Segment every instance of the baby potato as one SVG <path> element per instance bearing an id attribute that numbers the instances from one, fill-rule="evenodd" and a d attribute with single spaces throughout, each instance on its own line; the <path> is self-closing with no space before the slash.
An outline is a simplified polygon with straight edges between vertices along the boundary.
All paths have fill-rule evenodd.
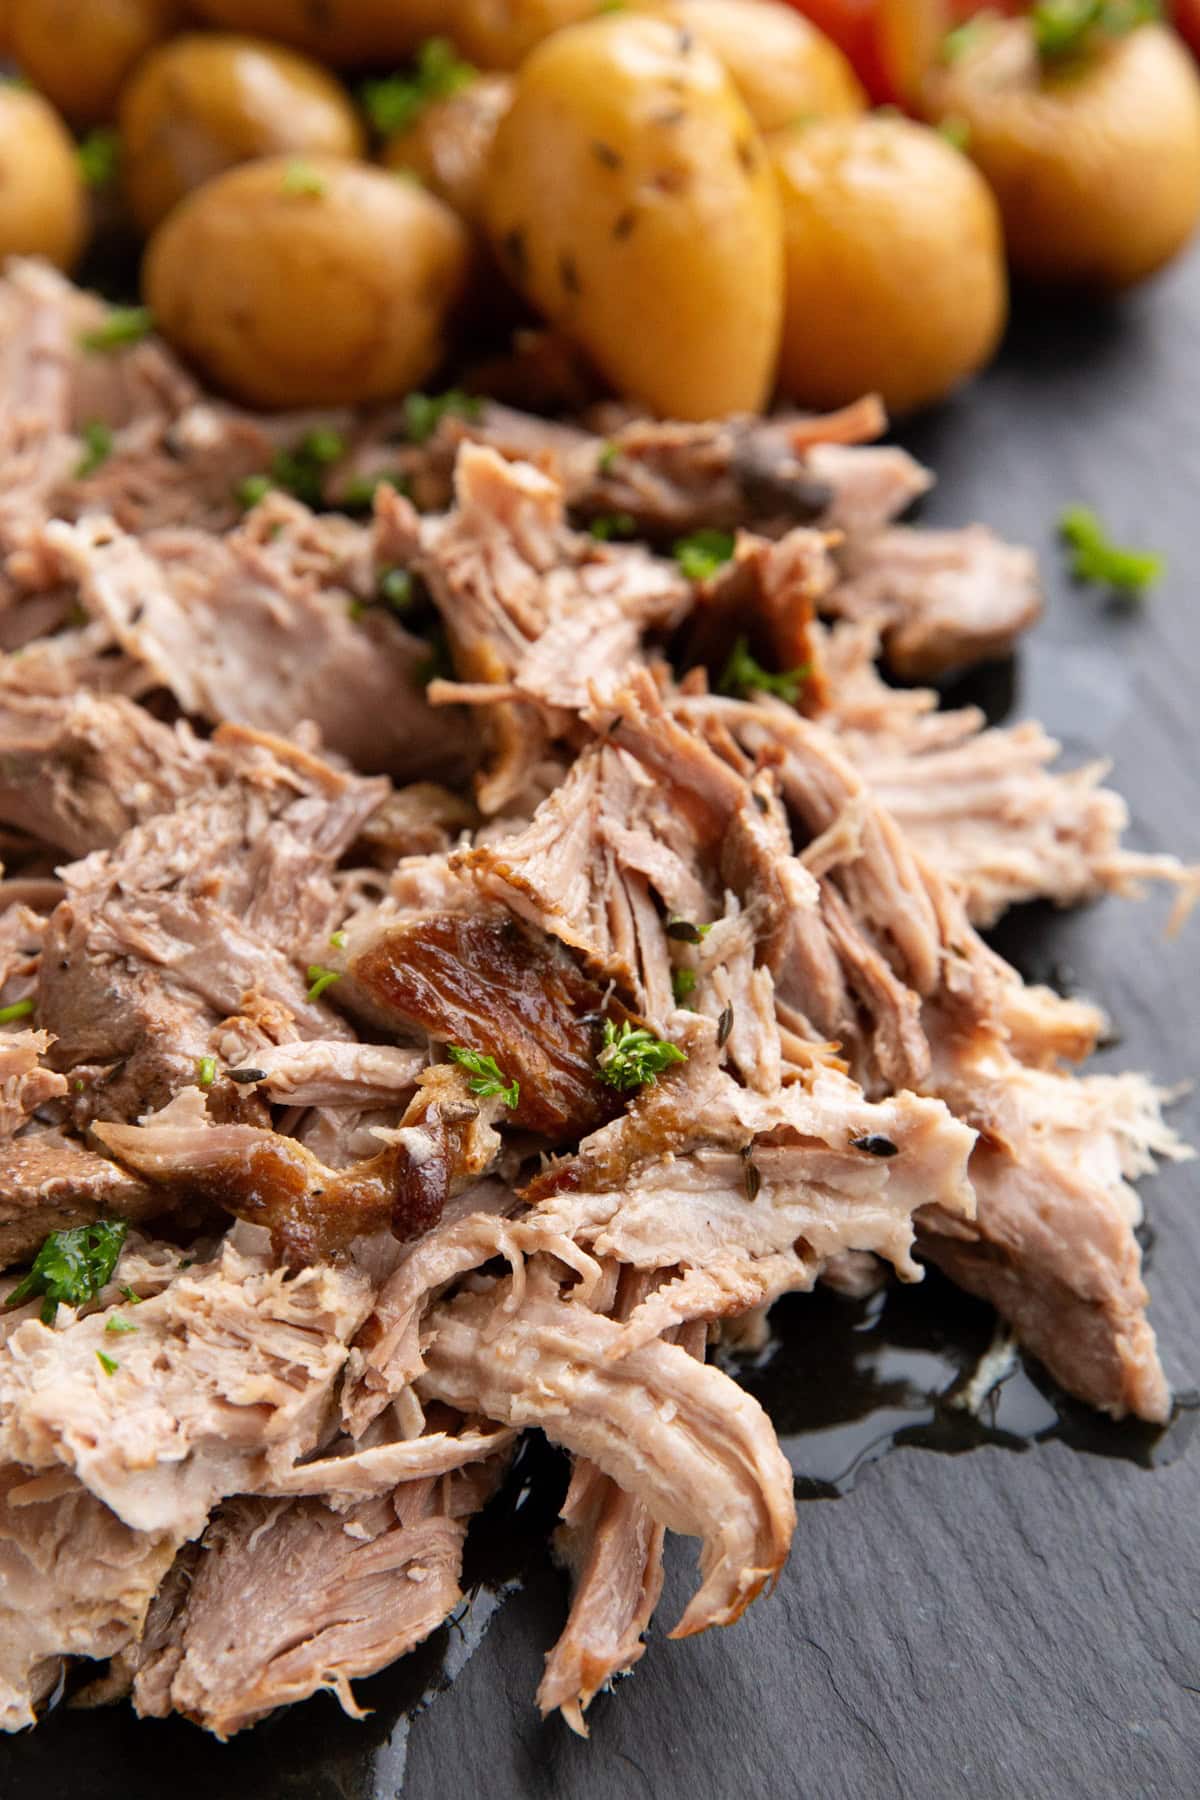
<path id="1" fill-rule="evenodd" d="M 518 72 L 512 105 L 499 126 L 484 193 L 488 227 L 503 268 L 536 307 L 585 350 L 616 389 L 661 414 L 695 419 L 762 407 L 771 390 L 782 316 L 782 255 L 779 204 L 762 141 L 723 68 L 702 44 L 659 19 L 616 12 L 558 32 L 536 49 Z"/>
<path id="2" fill-rule="evenodd" d="M 148 234 L 183 195 L 237 163 L 274 153 L 326 153 L 353 158 L 364 153 L 364 133 L 357 114 L 339 83 L 317 64 L 289 49 L 238 34 L 181 34 L 145 57 L 122 93 L 119 111 L 122 181 L 135 221 Z"/>
<path id="3" fill-rule="evenodd" d="M 10 255 L 40 255 L 66 271 L 73 266 L 83 246 L 86 229 L 86 198 L 73 141 L 56 112 L 41 95 L 10 82 L 0 82 L 0 264 Z"/>
<path id="4" fill-rule="evenodd" d="M 440 29 L 451 36 L 464 54 L 484 69 L 516 70 L 533 47 L 562 27 L 589 19 L 603 9 L 599 0 L 447 0 Z"/>
<path id="5" fill-rule="evenodd" d="M 165 335 L 214 382 L 248 404 L 266 407 L 353 404 L 397 396 L 430 374 L 442 356 L 445 326 L 464 284 L 468 253 L 465 229 L 442 203 L 416 186 L 375 168 L 324 155 L 301 161 L 278 156 L 236 166 L 187 196 L 164 220 L 149 243 L 143 270 L 143 293 Z"/>
<path id="6" fill-rule="evenodd" d="M 395 171 L 409 171 L 472 226 L 482 227 L 484 181 L 499 122 L 512 100 L 512 80 L 504 74 L 483 75 L 450 95 L 425 106 L 413 125 L 389 138 L 383 153 L 384 164 Z"/>
<path id="7" fill-rule="evenodd" d="M 181 0 L 8 0 L 10 50 L 25 75 L 75 124 L 86 125 L 103 122 L 111 118 L 122 82 L 143 53 L 173 30 L 182 12 Z"/>
<path id="8" fill-rule="evenodd" d="M 848 61 L 832 41 L 792 7 L 770 0 L 665 0 L 653 10 L 694 35 L 721 60 L 760 131 L 768 132 L 817 117 L 859 114 L 866 108 L 866 96 Z"/>
<path id="9" fill-rule="evenodd" d="M 1006 319 L 1007 299 L 999 214 L 988 188 L 973 166 L 937 133 L 901 117 L 872 116 L 823 122 L 772 136 L 770 149 L 782 196 L 786 276 L 780 386 L 794 400 L 817 407 L 834 407 L 874 390 L 892 411 L 902 412 L 938 399 L 985 363 L 995 349 Z"/>
<path id="10" fill-rule="evenodd" d="M 997 22 L 969 55 L 930 74 L 924 92 L 925 108 L 935 119 L 957 114 L 966 124 L 968 153 L 990 181 L 1001 209 L 1010 263 L 1022 275 L 1047 283 L 1118 289 L 1142 279 L 1173 257 L 1193 233 L 1200 212 L 1200 85 L 1191 57 L 1173 33 L 1158 25 L 1142 25 L 1123 38 L 1096 41 L 1058 67 L 1042 65 L 1027 21 Z"/>
<path id="11" fill-rule="evenodd" d="M 191 0 L 191 12 L 206 22 L 285 42 L 337 67 L 382 66 L 409 56 L 423 39 L 447 32 L 450 0 Z"/>

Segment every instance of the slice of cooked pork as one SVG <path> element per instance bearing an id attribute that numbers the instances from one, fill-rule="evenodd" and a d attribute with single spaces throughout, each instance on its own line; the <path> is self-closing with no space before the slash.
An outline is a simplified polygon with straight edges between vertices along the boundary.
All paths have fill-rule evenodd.
<path id="1" fill-rule="evenodd" d="M 233 1499 L 220 1510 L 206 1533 L 179 1609 L 134 1680 L 134 1706 L 143 1717 L 180 1712 L 224 1740 L 279 1707 L 328 1688 L 352 1717 L 362 1717 L 349 1684 L 394 1662 L 437 1628 L 458 1603 L 462 1547 L 469 1518 L 487 1496 L 499 1470 L 497 1463 L 453 1477 L 414 1481 L 340 1512 L 316 1500 Z"/>
<path id="2" fill-rule="evenodd" d="M 0 1141 L 6 1141 L 29 1122 L 38 1109 L 66 1093 L 66 1078 L 43 1066 L 42 1058 L 52 1042 L 49 1032 L 40 1030 L 19 1029 L 15 1031 L 0 1031 Z"/>
<path id="3" fill-rule="evenodd" d="M 146 1182 L 55 1130 L 34 1130 L 6 1144 L 0 1167 L 0 1268 L 22 1261 L 34 1255 L 50 1232 L 93 1222 L 100 1217 L 113 1216 L 133 1221 L 149 1217 L 162 1210 L 162 1199 Z"/>
<path id="4" fill-rule="evenodd" d="M 659 1524 L 701 1539 L 701 1584 L 672 1635 L 680 1636 L 735 1620 L 783 1564 L 796 1520 L 791 1473 L 759 1404 L 717 1369 L 702 1365 L 678 1346 L 656 1341 L 623 1357 L 612 1355 L 622 1327 L 581 1305 L 553 1297 L 555 1284 L 531 1276 L 523 1301 L 507 1310 L 509 1280 L 486 1283 L 436 1307 L 426 1323 L 426 1370 L 417 1392 L 513 1425 L 540 1427 L 556 1442 L 593 1462 L 627 1491 L 639 1497 Z"/>
<path id="5" fill-rule="evenodd" d="M 59 1330 L 28 1318 L 0 1345 L 0 1454 L 33 1470 L 66 1468 L 136 1531 L 173 1533 L 178 1541 L 198 1535 L 217 1500 L 268 1483 L 314 1450 L 323 1438 L 348 1342 L 370 1309 L 371 1283 L 352 1263 L 319 1265 L 292 1275 L 227 1239 L 212 1261 L 181 1270 L 164 1292 L 138 1305 L 135 1332 L 108 1334 L 109 1309 L 94 1312 Z"/>

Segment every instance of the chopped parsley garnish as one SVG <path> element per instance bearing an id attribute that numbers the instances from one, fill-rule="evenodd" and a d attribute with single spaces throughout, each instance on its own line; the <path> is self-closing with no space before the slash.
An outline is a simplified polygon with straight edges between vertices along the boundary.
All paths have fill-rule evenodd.
<path id="1" fill-rule="evenodd" d="M 127 1284 L 121 1286 L 120 1291 L 123 1298 L 128 1304 L 137 1305 L 142 1303 L 142 1297 Z"/>
<path id="2" fill-rule="evenodd" d="M 673 971 L 672 978 L 672 991 L 676 1001 L 682 1003 L 693 993 L 696 987 L 698 978 L 695 970 L 685 966 L 681 966 Z"/>
<path id="3" fill-rule="evenodd" d="M 940 62 L 950 65 L 957 63 L 979 46 L 993 31 L 997 22 L 997 14 L 985 10 L 974 15 L 952 29 L 942 38 L 938 53 Z"/>
<path id="4" fill-rule="evenodd" d="M 86 423 L 81 433 L 85 450 L 74 470 L 75 479 L 84 479 L 100 468 L 110 455 L 113 447 L 113 432 L 108 426 L 97 420 Z"/>
<path id="5" fill-rule="evenodd" d="M 106 1374 L 111 1377 L 119 1370 L 119 1363 L 113 1358 L 98 1349 L 96 1355 L 97 1360 Z"/>
<path id="6" fill-rule="evenodd" d="M 330 946 L 336 949 L 343 949 L 346 943 L 346 933 L 344 929 L 337 929 L 330 934 L 329 941 Z"/>
<path id="7" fill-rule="evenodd" d="M 676 542 L 673 548 L 673 555 L 685 577 L 696 582 L 708 579 L 733 557 L 734 537 L 732 533 L 706 527 Z"/>
<path id="8" fill-rule="evenodd" d="M 349 511 L 366 511 L 372 507 L 377 490 L 382 486 L 389 486 L 404 494 L 408 494 L 409 486 L 408 477 L 400 471 L 385 471 L 369 476 L 357 476 L 345 483 L 340 496 L 340 506 Z"/>
<path id="9" fill-rule="evenodd" d="M 1075 579 L 1104 585 L 1130 598 L 1140 598 L 1145 590 L 1160 580 L 1165 568 L 1164 558 L 1156 553 L 1136 550 L 1114 544 L 1095 512 L 1081 505 L 1071 505 L 1064 510 L 1059 519 L 1059 535 L 1071 547 L 1070 572 Z"/>
<path id="10" fill-rule="evenodd" d="M 113 307 L 102 324 L 81 335 L 80 342 L 84 349 L 103 352 L 110 352 L 134 345 L 145 339 L 155 329 L 152 311 L 146 306 Z"/>
<path id="11" fill-rule="evenodd" d="M 35 1001 L 33 997 L 27 997 L 0 1008 L 0 1024 L 7 1024 L 32 1015 L 35 1010 Z"/>
<path id="12" fill-rule="evenodd" d="M 235 485 L 234 495 L 239 504 L 248 511 L 261 502 L 270 491 L 272 484 L 268 476 L 260 473 L 247 476 Z"/>
<path id="13" fill-rule="evenodd" d="M 519 1082 L 515 1077 L 510 1083 L 494 1058 L 458 1045 L 448 1045 L 447 1052 L 449 1058 L 472 1074 L 469 1084 L 471 1092 L 480 1097 L 500 1096 L 508 1108 L 515 1109 L 519 1099 Z"/>
<path id="14" fill-rule="evenodd" d="M 408 442 L 421 445 L 431 437 L 444 417 L 455 416 L 471 421 L 480 418 L 482 411 L 482 401 L 460 389 L 453 388 L 440 395 L 429 395 L 418 392 L 409 393 L 404 400 L 404 427 Z"/>
<path id="15" fill-rule="evenodd" d="M 1157 0 L 1041 0 L 1030 9 L 1029 17 L 1039 55 L 1044 62 L 1061 62 L 1083 53 L 1095 39 L 1125 36 L 1138 26 L 1161 18 L 1161 9 Z"/>
<path id="16" fill-rule="evenodd" d="M 615 539 L 630 539 L 636 535 L 637 524 L 632 515 L 626 512 L 620 512 L 608 515 L 602 515 L 592 520 L 589 526 L 590 534 L 596 539 L 603 542 L 611 541 Z"/>
<path id="17" fill-rule="evenodd" d="M 284 171 L 281 185 L 284 192 L 290 195 L 320 197 L 326 193 L 326 184 L 322 175 L 310 164 L 300 159 L 292 159 L 287 165 Z"/>
<path id="18" fill-rule="evenodd" d="M 216 1072 L 216 1059 L 210 1055 L 199 1059 L 197 1066 L 197 1084 L 201 1087 L 210 1087 L 214 1083 Z"/>
<path id="19" fill-rule="evenodd" d="M 790 670 L 773 673 L 763 668 L 751 654 L 745 637 L 739 636 L 719 677 L 718 686 L 721 692 L 730 695 L 744 695 L 757 691 L 775 695 L 790 704 L 795 703 L 810 673 L 810 665 L 804 664 Z"/>
<path id="20" fill-rule="evenodd" d="M 406 612 L 412 607 L 414 595 L 412 574 L 407 570 L 396 565 L 380 569 L 378 584 L 381 599 L 396 612 Z"/>
<path id="21" fill-rule="evenodd" d="M 446 38 L 436 37 L 427 40 L 418 48 L 413 72 L 365 82 L 360 93 L 361 104 L 374 130 L 385 137 L 409 128 L 428 104 L 462 90 L 476 79 L 477 70 L 459 57 L 452 43 Z"/>
<path id="22" fill-rule="evenodd" d="M 107 1321 L 105 1327 L 106 1334 L 115 1335 L 127 1334 L 139 1330 L 138 1326 L 127 1320 L 118 1314 L 113 1314 Z"/>
<path id="23" fill-rule="evenodd" d="M 286 490 L 311 507 L 318 507 L 322 504 L 324 472 L 345 454 L 346 446 L 341 434 L 328 429 L 315 429 L 305 435 L 293 449 L 280 449 L 271 462 L 270 479 L 273 484 Z"/>
<path id="24" fill-rule="evenodd" d="M 597 455 L 597 468 L 599 472 L 606 474 L 611 472 L 620 454 L 619 445 L 610 441 L 604 444 Z"/>
<path id="25" fill-rule="evenodd" d="M 41 1294 L 44 1298 L 40 1316 L 44 1324 L 53 1325 L 59 1303 L 78 1306 L 93 1299 L 112 1277 L 129 1227 L 124 1220 L 102 1221 L 50 1233 L 39 1250 L 28 1273 L 10 1293 L 6 1305 L 11 1308 Z"/>
<path id="26" fill-rule="evenodd" d="M 971 135 L 970 123 L 964 116 L 957 114 L 947 116 L 940 121 L 937 127 L 938 133 L 954 148 L 965 154 L 969 146 Z"/>
<path id="27" fill-rule="evenodd" d="M 617 1028 L 610 1018 L 604 1022 L 604 1046 L 596 1059 L 600 1076 L 608 1085 L 625 1092 L 654 1084 L 658 1075 L 671 1066 L 687 1061 L 686 1053 L 673 1043 L 659 1038 L 646 1027 L 633 1027 L 627 1019 Z"/>
<path id="28" fill-rule="evenodd" d="M 84 184 L 95 191 L 110 185 L 116 175 L 119 161 L 119 135 L 112 127 L 98 127 L 87 134 L 77 147 L 77 161 Z"/>
<path id="29" fill-rule="evenodd" d="M 310 1002 L 319 999 L 329 987 L 341 979 L 341 972 L 314 964 L 308 966 L 307 975 L 310 984 L 307 996 Z"/>

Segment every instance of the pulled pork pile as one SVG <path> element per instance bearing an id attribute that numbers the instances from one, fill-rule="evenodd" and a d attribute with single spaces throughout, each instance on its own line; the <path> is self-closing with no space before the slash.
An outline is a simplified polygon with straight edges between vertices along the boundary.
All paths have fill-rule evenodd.
<path id="1" fill-rule="evenodd" d="M 699 1583 L 673 1635 L 732 1622 L 784 1563 L 795 1521 L 791 1472 L 761 1407 L 705 1355 L 721 1328 L 819 1280 L 919 1279 L 918 1254 L 991 1303 L 1063 1387 L 1113 1415 L 1164 1420 L 1170 1400 L 1144 1307 L 1133 1178 L 1180 1150 L 1144 1077 L 1076 1074 L 1105 1023 L 1093 1007 L 1026 984 L 977 934 L 1018 900 L 1077 901 L 1157 875 L 1189 891 L 1188 871 L 1120 848 L 1124 810 L 1093 767 L 1063 774 L 1040 727 L 991 729 L 875 672 L 936 673 L 1005 648 L 1038 611 L 1032 560 L 979 528 L 925 533 L 894 521 L 929 479 L 901 450 L 870 445 L 879 411 L 695 426 L 619 421 L 603 435 L 481 404 L 414 441 L 402 418 L 256 420 L 204 396 L 158 343 L 89 351 L 101 304 L 28 264 L 0 285 L 0 815 L 6 868 L 0 916 L 0 1231 L 9 1301 L 0 1321 L 0 1708 L 7 1728 L 26 1726 L 78 1658 L 104 1664 L 87 1692 L 229 1734 L 324 1686 L 355 1710 L 351 1684 L 418 1644 L 458 1603 L 463 1538 L 526 1427 L 538 1427 L 573 1460 L 560 1540 L 574 1595 L 537 1698 L 579 1730 L 593 1694 L 636 1661 L 660 1591 L 664 1531 L 699 1539 Z M 273 489 L 242 517 L 232 487 L 312 444 L 337 438 L 310 506 Z M 381 473 L 368 517 L 321 510 Z M 108 435 L 98 463 L 80 434 L 98 423 Z"/>

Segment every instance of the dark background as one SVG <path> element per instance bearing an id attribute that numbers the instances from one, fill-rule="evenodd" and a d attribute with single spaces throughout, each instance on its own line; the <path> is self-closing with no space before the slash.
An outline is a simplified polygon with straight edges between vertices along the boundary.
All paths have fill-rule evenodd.
<path id="1" fill-rule="evenodd" d="M 817 1424 L 818 1434 L 787 1439 L 797 1469 L 828 1479 L 873 1444 L 849 1492 L 803 1504 L 791 1560 L 778 1589 L 732 1630 L 673 1645 L 665 1638 L 692 1585 L 693 1545 L 673 1541 L 660 1619 L 638 1671 L 592 1707 L 590 1745 L 538 1717 L 532 1702 L 543 1658 L 563 1619 L 564 1587 L 541 1548 L 562 1480 L 559 1464 L 535 1444 L 470 1554 L 475 1606 L 395 1671 L 359 1686 L 374 1715 L 356 1726 L 324 1695 L 222 1748 L 181 1722 L 138 1724 L 126 1707 L 99 1716 L 60 1711 L 33 1734 L 0 1744 L 2 1800 L 394 1800 L 496 1800 L 723 1799 L 727 1796 L 932 1800 L 1195 1795 L 1200 1791 L 1200 1455 L 1188 1410 L 1160 1445 L 1056 1409 L 1027 1373 L 1005 1384 L 993 1428 L 976 1447 L 927 1399 L 988 1342 L 989 1318 L 935 1284 L 888 1299 L 882 1318 L 817 1298 L 784 1303 L 779 1351 L 751 1380 L 786 1429 Z M 953 524 L 977 518 L 1036 547 L 1045 564 L 1048 612 L 1013 664 L 969 684 L 998 713 L 1040 716 L 1073 759 L 1110 754 L 1133 816 L 1132 845 L 1200 858 L 1196 765 L 1200 752 L 1200 629 L 1193 548 L 1200 505 L 1200 257 L 1112 308 L 1020 303 L 1002 358 L 965 396 L 899 434 L 940 476 L 924 517 Z M 1161 896 L 1142 906 L 1116 901 L 1068 917 L 1028 908 L 1004 925 L 999 944 L 1030 976 L 1073 982 L 1108 1007 L 1122 1040 L 1100 1066 L 1147 1068 L 1169 1083 L 1195 1077 L 1200 1059 L 1196 954 L 1200 922 L 1168 944 Z M 1154 1238 L 1150 1270 L 1153 1310 L 1169 1375 L 1181 1392 L 1200 1385 L 1200 1231 L 1194 1170 L 1183 1165 L 1144 1185 Z M 1141 608 L 1129 609 L 1067 582 L 1053 532 L 1058 510 L 1074 499 L 1096 505 L 1118 540 L 1166 552 L 1169 575 Z M 1184 1135 L 1200 1143 L 1200 1103 L 1188 1096 L 1173 1115 Z M 913 1444 L 883 1452 L 897 1426 Z M 496 1583 L 522 1577 L 501 1606 Z"/>

